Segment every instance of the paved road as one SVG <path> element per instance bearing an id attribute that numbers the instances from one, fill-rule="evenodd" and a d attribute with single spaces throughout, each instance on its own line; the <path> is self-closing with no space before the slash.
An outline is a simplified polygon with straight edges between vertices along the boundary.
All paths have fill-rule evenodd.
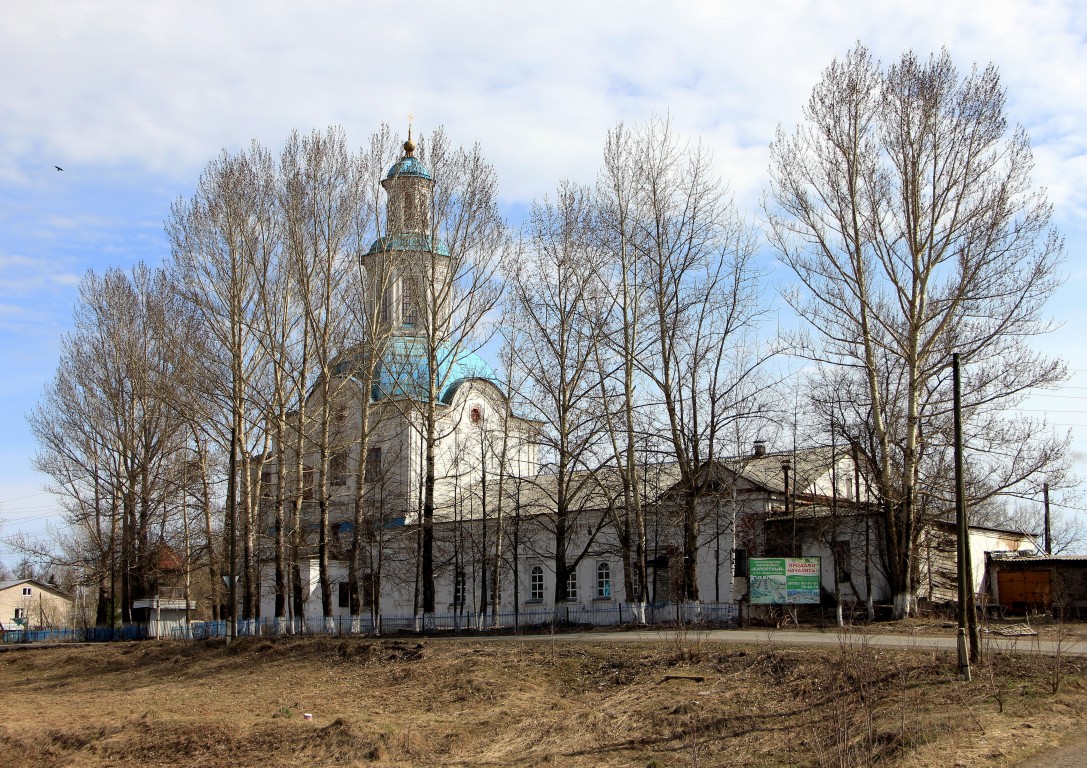
<path id="1" fill-rule="evenodd" d="M 833 630 L 815 631 L 752 629 L 694 630 L 682 632 L 665 629 L 658 630 L 515 635 L 503 634 L 490 635 L 477 634 L 470 637 L 434 635 L 427 637 L 428 641 L 450 642 L 477 641 L 512 642 L 581 642 L 604 643 L 647 642 L 691 642 L 792 647 L 815 646 L 837 646 L 848 643 L 895 649 L 955 652 L 957 638 L 947 635 L 897 634 L 866 634 L 860 631 L 839 633 Z M 1066 656 L 1087 656 L 1087 637 L 1070 638 L 1059 645 L 1051 640 L 1040 640 L 1037 636 L 1009 637 L 983 634 L 982 641 L 986 649 L 1001 652 L 1054 655 L 1059 651 Z M 96 643 L 16 643 L 0 645 L 0 651 L 100 645 Z"/>
<path id="2" fill-rule="evenodd" d="M 953 636 L 890 634 L 838 633 L 834 631 L 807 631 L 785 630 L 726 629 L 703 631 L 691 630 L 684 635 L 691 642 L 790 646 L 838 646 L 843 643 L 864 644 L 869 646 L 899 649 L 955 652 L 957 639 Z M 495 636 L 487 639 L 497 640 L 531 642 L 677 642 L 682 636 L 674 630 L 653 630 L 648 631 L 572 633 L 568 634 L 546 635 Z M 1037 636 L 1019 637 L 1007 637 L 985 634 L 982 638 L 986 648 L 993 651 L 1053 655 L 1058 652 L 1070 656 L 1087 656 L 1087 639 L 1077 638 L 1066 640 L 1059 645 L 1053 640 L 1040 640 Z"/>

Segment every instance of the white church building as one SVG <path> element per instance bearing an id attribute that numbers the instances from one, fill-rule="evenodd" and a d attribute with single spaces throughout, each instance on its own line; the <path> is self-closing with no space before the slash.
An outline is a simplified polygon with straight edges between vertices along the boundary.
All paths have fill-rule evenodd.
<path id="1" fill-rule="evenodd" d="M 578 622 L 618 623 L 630 620 L 631 583 L 621 545 L 620 483 L 604 474 L 583 486 L 568 537 L 566 598 L 556 605 L 553 478 L 539 472 L 537 423 L 515 415 L 493 369 L 475 351 L 449 344 L 433 345 L 421 297 L 430 295 L 424 277 L 445 279 L 449 250 L 431 239 L 430 214 L 434 180 L 415 154 L 410 135 L 403 155 L 381 182 L 388 196 L 386 232 L 362 258 L 366 274 L 387 276 L 370 296 L 370 311 L 385 324 L 386 340 L 369 384 L 354 376 L 367 353 L 354 349 L 342 354 L 324 387 L 313 386 L 306 408 L 316 413 L 324 392 L 334 393 L 329 484 L 317 483 L 320 463 L 308 437 L 302 440 L 303 507 L 300 534 L 300 583 L 305 615 L 288 618 L 326 629 L 316 547 L 319 518 L 315 486 L 326 487 L 327 539 L 333 622 L 344 631 L 394 630 L 418 616 L 422 589 L 419 559 L 425 439 L 423 412 L 430 398 L 429 360 L 436 365 L 434 397 L 438 440 L 435 455 L 434 574 L 438 627 L 541 622 L 556 615 Z M 878 565 L 878 523 L 862 468 L 848 450 L 828 448 L 771 453 L 759 442 L 749 454 L 718 462 L 706 470 L 715 474 L 699 504 L 698 592 L 707 615 L 728 618 L 744 605 L 747 595 L 746 558 L 766 554 L 820 556 L 823 592 L 854 602 L 891 600 L 887 582 Z M 658 465 L 642 472 L 648 520 L 649 597 L 658 618 L 672 618 L 682 571 L 681 524 L 671 505 L 680 478 L 674 466 Z M 274 614 L 275 584 L 269 554 L 263 554 L 259 615 L 268 622 Z M 357 518 L 363 522 L 358 596 L 349 591 L 348 556 Z M 261 485 L 270 488 L 276 472 L 299 464 L 298 451 L 285 444 L 265 467 Z M 1020 548 L 1023 540 L 1008 532 L 992 531 L 974 549 Z M 365 458 L 351 437 L 360 433 L 364 403 L 369 411 Z M 448 323 L 451 309 L 438 301 L 435 323 Z M 498 577 L 498 616 L 494 614 L 494 577 Z M 355 508 L 360 498 L 365 512 L 356 518 Z"/>

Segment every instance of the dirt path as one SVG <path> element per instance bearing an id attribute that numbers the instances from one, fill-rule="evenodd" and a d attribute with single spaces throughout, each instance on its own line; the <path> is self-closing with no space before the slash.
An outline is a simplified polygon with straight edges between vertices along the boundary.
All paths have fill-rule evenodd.
<path id="1" fill-rule="evenodd" d="M 1019 768 L 1087 768 L 1087 740 L 1083 740 L 1040 755 L 1020 765 Z"/>
<path id="2" fill-rule="evenodd" d="M 555 635 L 528 635 L 476 636 L 472 640 L 527 642 L 589 642 L 593 643 L 664 642 L 749 644 L 767 646 L 791 647 L 812 646 L 837 647 L 842 645 L 875 647 L 896 649 L 955 652 L 956 638 L 948 635 L 900 634 L 867 634 L 862 631 L 855 632 L 733 629 L 719 630 L 678 632 L 674 630 L 659 630 L 616 632 L 593 632 Z M 982 639 L 986 648 L 1001 653 L 1054 655 L 1059 650 L 1062 655 L 1080 657 L 1087 656 L 1087 638 L 1078 636 L 1059 643 L 1034 636 L 1022 637 L 1008 637 L 989 635 Z M 459 638 L 433 638 L 456 643 Z"/>

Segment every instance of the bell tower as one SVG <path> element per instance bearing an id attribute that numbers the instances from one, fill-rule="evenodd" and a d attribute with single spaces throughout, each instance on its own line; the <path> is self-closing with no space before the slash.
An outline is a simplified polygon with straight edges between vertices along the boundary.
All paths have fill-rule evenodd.
<path id="1" fill-rule="evenodd" d="M 393 166 L 381 183 L 388 196 L 386 223 L 386 232 L 391 235 L 412 235 L 418 237 L 430 236 L 431 204 L 434 182 L 427 169 L 414 155 L 416 146 L 412 140 L 410 126 L 408 136 L 403 145 L 404 153 L 400 160 Z"/>
<path id="2" fill-rule="evenodd" d="M 374 289 L 372 309 L 394 336 L 425 336 L 431 322 L 448 322 L 447 301 L 435 301 L 435 296 L 442 297 L 449 295 L 443 288 L 449 274 L 449 250 L 433 236 L 433 191 L 435 182 L 427 169 L 416 156 L 409 125 L 408 139 L 403 143 L 403 155 L 390 169 L 381 183 L 387 195 L 385 236 L 375 241 L 361 260 L 373 284 L 384 283 L 384 290 Z M 436 303 L 438 317 L 433 317 Z"/>

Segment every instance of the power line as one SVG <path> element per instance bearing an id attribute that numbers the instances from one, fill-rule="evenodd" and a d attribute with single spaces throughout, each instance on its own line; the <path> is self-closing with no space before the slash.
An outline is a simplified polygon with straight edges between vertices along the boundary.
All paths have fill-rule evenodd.
<path id="1" fill-rule="evenodd" d="M 4 516 L 0 521 L 0 523 L 7 524 L 25 523 L 33 521 L 45 520 L 51 518 L 63 516 L 64 510 L 56 510 L 51 512 L 33 513 L 20 516 Z"/>
<path id="2" fill-rule="evenodd" d="M 1020 408 L 1016 410 L 1025 412 L 1058 413 L 1087 414 L 1087 410 L 1065 410 L 1059 409 L 1037 408 Z"/>
<path id="3" fill-rule="evenodd" d="M 0 500 L 0 504 L 7 504 L 15 501 L 19 501 L 31 498 L 49 493 L 46 491 L 41 491 L 39 492 L 28 495 L 5 500 Z"/>
<path id="4" fill-rule="evenodd" d="M 22 514 L 31 513 L 39 511 L 58 508 L 56 504 L 49 504 L 47 505 L 39 505 L 26 507 L 10 508 L 6 508 L 0 511 L 4 519 L 13 514 Z"/>

